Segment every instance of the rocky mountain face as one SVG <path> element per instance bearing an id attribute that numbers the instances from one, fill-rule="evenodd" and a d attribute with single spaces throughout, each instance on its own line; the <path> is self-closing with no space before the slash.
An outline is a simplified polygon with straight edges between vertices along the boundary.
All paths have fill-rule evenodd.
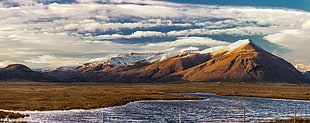
<path id="1" fill-rule="evenodd" d="M 282 82 L 297 83 L 303 81 L 303 78 L 300 72 L 293 66 L 285 60 L 274 55 L 257 46 L 251 41 L 242 41 L 232 45 L 240 44 L 238 47 L 227 50 L 223 48 L 211 53 L 215 55 L 211 59 L 201 64 L 181 72 L 175 73 L 168 76 L 178 79 L 193 81 L 259 81 L 278 82 Z"/>
<path id="2" fill-rule="evenodd" d="M 108 74 L 112 74 L 108 76 L 114 76 L 116 75 L 112 75 L 113 71 L 116 70 L 120 71 L 129 69 L 137 68 L 154 63 L 166 58 L 167 54 L 163 53 L 129 53 L 125 54 L 121 54 L 115 57 L 113 57 L 105 61 L 97 61 L 89 63 L 86 63 L 80 66 L 74 66 L 76 67 L 71 66 L 67 67 L 61 67 L 45 70 L 40 71 L 51 76 L 55 76 L 60 79 L 65 81 L 72 82 L 81 81 L 92 82 L 96 82 L 103 81 Z M 97 76 L 101 76 L 99 78 L 99 80 Z M 123 67 L 118 67 L 121 66 Z"/>
<path id="3" fill-rule="evenodd" d="M 307 71 L 303 73 L 304 78 L 308 81 L 310 81 L 310 71 Z"/>
<path id="4" fill-rule="evenodd" d="M 45 82 L 58 82 L 61 81 L 56 78 L 57 77 L 52 77 L 42 73 L 33 71 L 28 67 L 24 65 L 20 64 L 11 64 L 4 68 L 1 68 L 0 71 L 0 81 L 28 81 Z"/>
<path id="5" fill-rule="evenodd" d="M 128 54 L 126 57 L 122 56 L 117 57 L 104 62 L 88 63 L 78 67 L 76 69 L 64 72 L 56 76 L 64 81 L 73 82 L 77 81 L 84 82 L 115 82 L 119 83 L 138 82 L 154 82 L 177 81 L 255 81 L 278 82 L 298 83 L 304 80 L 303 75 L 288 62 L 266 51 L 255 44 L 250 40 L 241 40 L 226 46 L 224 46 L 207 49 L 202 51 L 188 52 L 184 52 L 165 59 L 163 54 L 150 55 L 148 54 L 143 57 L 135 56 L 134 58 L 130 57 L 139 54 Z"/>

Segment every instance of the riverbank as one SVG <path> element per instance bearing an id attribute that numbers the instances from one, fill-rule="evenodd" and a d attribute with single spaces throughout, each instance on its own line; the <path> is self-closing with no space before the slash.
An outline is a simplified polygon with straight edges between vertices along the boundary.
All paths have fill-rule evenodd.
<path id="1" fill-rule="evenodd" d="M 0 119 L 7 119 L 5 118 L 14 119 L 27 117 L 30 115 L 17 113 L 12 112 L 8 112 L 0 111 Z M 4 120 L 5 121 L 0 120 L 0 123 L 3 122 L 7 122 Z M 27 123 L 25 122 L 14 122 L 17 123 Z"/>

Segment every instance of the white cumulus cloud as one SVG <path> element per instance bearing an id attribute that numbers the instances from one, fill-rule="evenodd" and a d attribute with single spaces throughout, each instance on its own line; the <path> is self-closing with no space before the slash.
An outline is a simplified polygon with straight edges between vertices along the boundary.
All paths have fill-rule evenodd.
<path id="1" fill-rule="evenodd" d="M 291 51 L 287 53 L 281 54 L 284 56 L 292 62 L 294 63 L 292 64 L 304 64 L 309 65 L 310 63 L 310 58 L 309 54 L 310 50 L 309 48 L 310 44 L 309 40 L 310 38 L 310 31 L 306 31 L 299 29 L 301 30 L 284 30 L 278 33 L 273 34 L 265 36 L 264 38 L 269 41 L 273 43 L 278 44 L 286 48 L 292 49 L 291 50 Z"/>
<path id="2" fill-rule="evenodd" d="M 172 47 L 180 47 L 197 46 L 202 46 L 209 47 L 220 46 L 230 44 L 229 42 L 214 40 L 210 38 L 206 37 L 183 37 L 185 38 L 180 38 L 177 40 L 170 42 L 152 43 L 149 44 L 144 47 L 155 48 L 164 48 L 166 49 Z"/>
<path id="3" fill-rule="evenodd" d="M 162 51 L 166 49 L 171 49 L 178 51 L 182 48 L 193 46 L 194 47 L 209 47 L 229 44 L 229 42 L 206 38 L 211 35 L 250 36 L 262 36 L 270 42 L 292 50 L 288 53 L 282 53 L 281 56 L 291 61 L 298 59 L 304 60 L 303 64 L 310 64 L 310 59 L 306 53 L 308 52 L 310 23 L 310 12 L 285 9 L 278 9 L 249 7 L 227 6 L 216 6 L 192 4 L 180 4 L 162 1 L 146 0 L 78 0 L 69 4 L 53 3 L 47 5 L 48 1 L 22 0 L 2 0 L 0 3 L 0 52 L 2 57 L 0 57 L 0 63 L 5 64 L 9 62 L 16 63 L 24 63 L 33 67 L 53 67 L 86 62 L 90 59 L 101 58 L 125 52 L 135 52 Z M 146 40 L 148 37 L 157 38 L 160 42 Z M 117 43 L 123 40 L 127 40 L 131 43 Z"/>

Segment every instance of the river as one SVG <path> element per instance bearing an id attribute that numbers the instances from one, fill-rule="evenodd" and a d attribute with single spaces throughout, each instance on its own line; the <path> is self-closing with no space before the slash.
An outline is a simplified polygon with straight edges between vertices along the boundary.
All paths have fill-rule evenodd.
<path id="1" fill-rule="evenodd" d="M 165 101 L 138 101 L 129 103 L 125 105 L 91 110 L 78 110 L 56 111 L 32 111 L 20 112 L 29 114 L 31 116 L 21 119 L 17 119 L 20 121 L 27 121 L 31 123 L 40 123 L 44 122 L 53 123 L 72 123 L 70 122 L 79 123 L 99 123 L 104 121 L 107 122 L 128 122 L 132 123 L 137 122 L 172 123 L 176 123 L 180 120 L 185 123 L 208 122 L 243 122 L 244 118 L 244 110 L 246 115 L 246 121 L 249 122 L 266 121 L 278 119 L 286 119 L 294 116 L 294 108 L 296 106 L 297 116 L 308 117 L 310 116 L 310 101 L 296 100 L 271 99 L 246 97 L 223 96 L 207 93 L 193 93 L 191 94 L 181 94 L 187 96 L 193 96 L 205 98 L 207 100 L 191 100 L 179 101 L 175 100 Z"/>

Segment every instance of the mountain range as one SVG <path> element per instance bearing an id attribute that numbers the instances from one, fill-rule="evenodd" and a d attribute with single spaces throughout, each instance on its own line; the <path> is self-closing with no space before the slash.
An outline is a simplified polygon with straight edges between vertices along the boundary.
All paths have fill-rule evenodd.
<path id="1" fill-rule="evenodd" d="M 246 81 L 280 82 L 293 83 L 300 83 L 305 81 L 305 77 L 292 65 L 283 59 L 272 54 L 258 46 L 249 39 L 244 40 L 240 40 L 227 46 L 214 47 L 202 51 L 196 50 L 185 51 L 169 57 L 164 53 L 137 53 L 123 54 L 112 58 L 106 61 L 100 62 L 87 63 L 72 70 L 60 71 L 59 70 L 45 71 L 47 75 L 55 76 L 59 79 L 66 82 L 87 82 L 128 83 L 151 82 L 185 81 Z"/>
<path id="2" fill-rule="evenodd" d="M 41 73 L 33 71 L 29 68 L 21 64 L 9 65 L 8 67 L 0 69 L 0 80 L 4 81 L 13 80 L 42 81 L 53 81 L 74 82 L 93 82 L 116 83 L 140 83 L 159 82 L 182 81 L 200 81 L 219 82 L 223 81 L 242 82 L 251 82 L 255 81 L 264 82 L 304 83 L 308 77 L 309 73 L 303 74 L 288 62 L 283 59 L 272 54 L 258 46 L 249 39 L 244 40 L 240 40 L 227 46 L 214 47 L 200 51 L 201 50 L 187 50 L 172 56 L 165 53 L 134 53 L 122 54 L 116 57 L 113 57 L 106 61 L 87 63 L 77 67 L 61 67 L 49 70 L 40 71 Z"/>

